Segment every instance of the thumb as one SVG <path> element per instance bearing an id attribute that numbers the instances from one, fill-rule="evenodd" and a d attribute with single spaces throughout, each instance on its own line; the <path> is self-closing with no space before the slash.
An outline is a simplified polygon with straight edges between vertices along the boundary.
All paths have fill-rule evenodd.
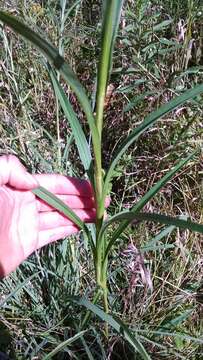
<path id="1" fill-rule="evenodd" d="M 36 180 L 32 175 L 27 172 L 25 168 L 16 156 L 12 155 L 4 155 L 0 157 L 0 186 L 6 185 L 6 184 L 20 190 L 30 190 L 38 186 L 38 182 Z"/>

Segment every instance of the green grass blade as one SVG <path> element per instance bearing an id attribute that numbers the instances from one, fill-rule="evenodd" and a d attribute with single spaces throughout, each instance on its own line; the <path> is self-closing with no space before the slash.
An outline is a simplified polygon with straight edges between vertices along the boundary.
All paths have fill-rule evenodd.
<path id="1" fill-rule="evenodd" d="M 154 91 L 145 91 L 144 93 L 140 94 L 135 97 L 125 106 L 123 111 L 124 113 L 129 111 L 131 110 L 143 100 L 146 99 L 147 96 L 152 95 L 154 96 Z M 156 97 L 160 96 L 160 94 L 157 90 Z"/>
<path id="2" fill-rule="evenodd" d="M 100 143 L 100 140 L 89 100 L 83 87 L 69 65 L 66 63 L 65 59 L 61 56 L 56 48 L 51 44 L 31 29 L 21 21 L 7 13 L 0 11 L 0 21 L 1 21 L 36 46 L 49 62 L 53 64 L 56 69 L 58 70 L 61 75 L 70 86 L 75 93 L 86 115 L 91 132 L 92 136 L 94 150 L 96 162 L 97 161 L 101 163 Z"/>
<path id="3" fill-rule="evenodd" d="M 184 230 L 189 230 L 195 232 L 197 232 L 203 234 L 203 224 L 200 224 L 193 222 L 189 219 L 190 220 L 185 220 L 164 215 L 160 214 L 152 213 L 140 213 L 136 214 L 136 216 L 137 219 L 143 221 L 148 221 L 157 222 L 161 224 L 168 225 L 172 225 Z"/>
<path id="4" fill-rule="evenodd" d="M 123 154 L 129 147 L 131 145 L 135 142 L 142 133 L 148 129 L 159 119 L 179 106 L 203 92 L 203 84 L 201 84 L 192 89 L 188 90 L 182 95 L 177 97 L 166 104 L 165 104 L 145 118 L 145 119 L 127 138 L 121 145 L 117 151 L 113 160 L 107 172 L 105 179 L 102 198 L 103 200 L 103 204 L 100 206 L 104 207 L 104 199 L 106 198 L 108 192 L 109 186 L 115 167 Z"/>
<path id="5" fill-rule="evenodd" d="M 153 336 L 159 336 L 166 337 L 166 336 L 174 338 L 179 338 L 183 340 L 184 341 L 193 341 L 194 343 L 203 344 L 203 340 L 202 337 L 196 337 L 192 336 L 182 333 L 178 332 L 160 331 L 155 331 L 143 330 L 139 330 L 140 333 L 147 333 L 148 337 L 149 335 L 149 334 Z M 163 339 L 162 341 L 164 341 Z M 183 359 L 185 360 L 185 358 Z M 147 339 L 146 340 L 147 342 Z"/>
<path id="6" fill-rule="evenodd" d="M 66 117 L 71 127 L 80 157 L 81 160 L 86 171 L 89 172 L 92 160 L 90 149 L 81 125 L 68 99 L 53 70 L 50 66 L 47 66 L 48 71 L 50 76 L 55 93 L 55 94 L 58 99 Z"/>
<path id="7" fill-rule="evenodd" d="M 85 230 L 85 225 L 75 213 L 62 201 L 61 200 L 46 189 L 40 186 L 40 187 L 37 188 L 32 190 L 33 193 L 38 197 L 44 201 L 48 204 L 52 206 L 57 210 L 63 214 L 71 220 L 76 225 L 82 230 Z"/>
<path id="8" fill-rule="evenodd" d="M 175 166 L 166 174 L 148 191 L 146 193 L 130 210 L 130 211 L 137 212 L 143 209 L 143 208 L 160 190 L 161 189 L 171 180 L 174 175 L 176 175 L 179 170 L 185 165 L 196 155 L 197 151 L 188 156 L 188 157 L 182 160 Z M 126 228 L 128 226 L 129 222 L 127 220 L 122 222 L 112 235 L 111 241 L 112 245 L 120 235 Z"/>
<path id="9" fill-rule="evenodd" d="M 115 222 L 123 220 L 127 220 L 129 225 L 130 222 L 134 220 L 147 221 L 157 222 L 161 224 L 167 225 L 171 225 L 185 230 L 189 230 L 203 234 L 203 224 L 201 224 L 195 223 L 190 220 L 185 220 L 168 216 L 160 214 L 152 213 L 143 213 L 137 212 L 135 213 L 131 211 L 125 211 L 111 217 L 109 220 L 104 223 L 100 231 L 99 238 L 100 239 L 101 239 L 108 226 Z M 114 239 L 114 241 L 111 240 L 108 245 L 105 254 L 104 260 L 108 255 L 116 239 Z"/>
<path id="10" fill-rule="evenodd" d="M 0 308 L 6 304 L 11 298 L 15 296 L 17 292 L 23 289 L 25 285 L 29 283 L 30 284 L 32 279 L 36 277 L 40 272 L 41 274 L 41 270 L 33 274 L 29 277 L 24 280 L 23 282 L 19 283 L 18 283 L 17 287 L 6 296 L 0 303 Z"/>
<path id="11" fill-rule="evenodd" d="M 162 319 L 161 323 L 157 329 L 157 331 L 161 331 L 164 332 L 165 330 L 168 331 L 176 328 L 182 323 L 189 317 L 190 317 L 193 312 L 194 312 L 195 308 L 192 308 L 185 311 L 179 315 L 171 319 L 171 317 L 166 316 L 166 317 Z"/>
<path id="12" fill-rule="evenodd" d="M 103 114 L 104 106 L 107 84 L 109 77 L 111 69 L 113 50 L 116 35 L 120 20 L 120 16 L 123 3 L 123 0 L 105 0 L 103 5 L 104 7 L 102 31 L 101 50 L 99 62 L 97 83 L 96 106 L 96 122 L 100 137 L 102 132 Z"/>
<path id="13" fill-rule="evenodd" d="M 171 234 L 176 227 L 174 226 L 167 226 L 162 230 L 153 238 L 151 239 L 143 245 L 140 249 L 141 252 L 154 251 L 161 249 L 171 248 L 175 248 L 173 244 L 158 244 L 162 239 Z"/>
<path id="14" fill-rule="evenodd" d="M 71 13 L 75 8 L 76 7 L 83 2 L 81 1 L 83 0 L 76 0 L 75 3 L 74 2 L 72 6 L 70 6 L 70 7 L 67 11 L 64 18 L 64 22 L 63 20 L 64 24 L 65 24 L 67 20 Z"/>
<path id="15" fill-rule="evenodd" d="M 85 231 L 86 234 L 94 256 L 95 252 L 95 246 L 90 232 L 84 222 L 82 222 L 80 218 L 62 201 L 57 197 L 46 189 L 41 186 L 37 188 L 32 190 L 33 193 L 48 204 L 63 214 L 68 218 L 76 225 L 82 230 Z"/>
<path id="16" fill-rule="evenodd" d="M 87 309 L 92 312 L 102 320 L 109 324 L 112 327 L 131 344 L 131 345 L 137 353 L 138 352 L 143 360 L 151 360 L 150 356 L 147 353 L 141 342 L 139 341 L 138 337 L 132 334 L 131 332 L 124 323 L 113 316 L 109 314 L 107 314 L 101 309 L 97 306 L 93 304 L 84 297 L 80 298 L 81 299 L 71 297 L 70 299 L 75 302 L 79 305 L 83 306 Z"/>
<path id="17" fill-rule="evenodd" d="M 134 213 L 131 211 L 125 211 L 111 217 L 109 220 L 104 223 L 102 227 L 99 236 L 100 240 L 108 226 L 115 222 L 123 220 L 128 220 L 128 224 L 129 223 L 134 220 L 147 221 L 157 222 L 161 224 L 168 225 L 172 225 L 179 228 L 186 230 L 189 230 L 203 234 L 203 224 L 201 224 L 195 223 L 190 220 L 185 220 L 168 216 L 160 214 L 152 213 L 142 213 L 138 212 Z M 105 259 L 108 254 L 114 242 L 110 241 L 107 247 L 107 248 L 105 255 Z"/>
<path id="18" fill-rule="evenodd" d="M 70 345 L 75 341 L 82 337 L 86 331 L 87 330 L 83 331 L 82 331 L 78 333 L 72 337 L 66 340 L 60 344 L 52 351 L 50 353 L 43 357 L 43 360 L 49 360 L 53 358 L 53 356 L 54 356 L 64 349 L 66 347 L 69 345 Z"/>

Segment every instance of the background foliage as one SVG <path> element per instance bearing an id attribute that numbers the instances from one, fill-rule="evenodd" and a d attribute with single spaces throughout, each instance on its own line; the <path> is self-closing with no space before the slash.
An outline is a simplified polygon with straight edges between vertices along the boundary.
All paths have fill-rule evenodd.
<path id="1" fill-rule="evenodd" d="M 109 276 L 112 309 L 132 330 L 136 330 L 152 359 L 201 359 L 202 327 L 201 321 L 202 305 L 202 238 L 197 234 L 150 224 L 135 223 L 125 233 L 112 254 Z M 43 359 L 61 343 L 61 347 L 52 358 L 59 359 L 105 359 L 134 358 L 133 350 L 111 329 L 109 344 L 103 338 L 103 323 L 93 316 L 84 334 L 78 330 L 86 309 L 69 297 L 83 294 L 91 298 L 94 286 L 92 262 L 86 239 L 78 236 L 50 246 L 32 256 L 14 273 L 0 284 L 0 350 L 8 353 L 13 359 Z M 202 10 L 200 1 L 129 1 L 125 2 L 118 39 L 114 53 L 114 66 L 106 98 L 106 117 L 104 125 L 104 146 L 103 151 L 106 167 L 111 158 L 115 145 L 125 138 L 127 132 L 135 127 L 150 112 L 176 95 L 202 81 L 203 68 L 202 47 Z M 3 26 L 0 30 L 0 118 L 0 150 L 18 155 L 31 172 L 59 172 L 80 177 L 83 173 L 69 126 L 56 101 L 40 54 Z M 124 157 L 115 170 L 110 211 L 112 215 L 119 210 L 126 209 L 138 200 L 176 161 L 202 144 L 202 99 L 200 96 L 162 120 L 144 134 Z M 33 1 L 7 1 L 2 7 L 21 17 L 35 29 L 42 32 L 59 48 L 73 68 L 95 101 L 95 83 L 101 25 L 101 1 Z M 202 221 L 202 202 L 201 193 L 202 164 L 200 158 L 194 160 L 148 204 L 146 210 L 174 215 L 188 215 L 197 222 Z M 69 88 L 64 83 L 64 88 L 88 135 L 84 116 Z"/>

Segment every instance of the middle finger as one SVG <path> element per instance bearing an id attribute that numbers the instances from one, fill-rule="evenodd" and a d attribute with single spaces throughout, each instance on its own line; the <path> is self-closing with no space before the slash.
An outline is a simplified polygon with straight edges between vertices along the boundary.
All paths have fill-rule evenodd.
<path id="1" fill-rule="evenodd" d="M 56 211 L 51 211 L 53 212 L 48 211 L 50 212 L 44 212 L 40 214 L 39 215 L 39 231 L 41 231 L 49 229 L 53 229 L 64 226 L 68 226 L 73 225 L 73 222 L 65 216 Z M 92 223 L 95 221 L 96 215 L 96 211 L 94 210 L 84 210 L 80 209 L 82 210 L 76 210 L 74 211 L 77 216 L 83 221 L 88 223 Z"/>
<path id="2" fill-rule="evenodd" d="M 58 195 L 56 196 L 72 209 L 88 209 L 95 208 L 95 203 L 93 198 L 87 197 L 81 197 L 73 195 Z M 50 205 L 49 205 L 44 201 L 42 199 L 36 198 L 37 206 L 39 212 L 54 211 L 56 210 Z"/>

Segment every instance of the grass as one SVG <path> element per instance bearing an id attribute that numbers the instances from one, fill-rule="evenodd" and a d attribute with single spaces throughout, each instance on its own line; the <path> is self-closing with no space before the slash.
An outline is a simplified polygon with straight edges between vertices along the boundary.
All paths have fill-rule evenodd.
<path id="1" fill-rule="evenodd" d="M 163 227 L 156 225 L 135 223 L 115 245 L 111 258 L 109 278 L 110 301 L 113 313 L 122 319 L 132 330 L 136 330 L 152 359 L 201 359 L 202 327 L 201 320 L 202 252 L 200 235 L 175 229 L 159 240 L 154 239 L 155 235 L 162 231 Z M 0 349 L 16 359 L 43 358 L 63 342 L 71 340 L 55 358 L 103 359 L 135 358 L 132 350 L 110 327 L 110 339 L 107 344 L 103 336 L 103 324 L 95 316 L 91 319 L 84 334 L 80 334 L 80 324 L 85 314 L 85 308 L 72 300 L 71 296 L 85 295 L 92 300 L 94 286 L 92 260 L 88 250 L 87 240 L 79 236 L 50 246 L 30 258 L 14 273 L 0 284 L 1 299 L 0 328 Z M 132 129 L 151 111 L 184 89 L 202 82 L 202 67 L 197 55 L 201 27 L 200 4 L 196 1 L 185 4 L 178 2 L 174 8 L 167 2 L 150 5 L 148 1 L 140 1 L 135 4 L 129 1 L 126 6 L 115 54 L 115 61 L 111 82 L 114 89 L 106 104 L 107 115 L 104 126 L 104 147 L 105 163 L 109 163 L 115 144 L 125 137 L 127 129 Z M 54 101 L 54 97 L 39 55 L 32 50 L 33 56 L 29 55 L 28 47 L 10 32 L 2 29 L 1 68 L 0 113 L 2 118 L 0 147 L 2 151 L 16 153 L 31 171 L 45 172 L 59 171 L 66 174 L 78 176 L 82 175 L 76 148 L 71 138 L 71 131 Z M 172 165 L 180 157 L 193 150 L 202 143 L 202 98 L 200 97 L 164 119 L 141 137 L 115 169 L 112 193 L 112 203 L 109 211 L 112 215 L 136 202 Z M 50 1 L 42 7 L 31 1 L 23 5 L 16 4 L 15 13 L 24 14 L 26 20 L 46 30 L 52 40 L 63 48 L 66 56 L 90 91 L 94 88 L 96 59 L 100 25 L 94 20 L 99 17 L 99 4 L 92 4 L 92 15 L 86 12 L 87 3 L 78 4 L 69 15 L 60 45 L 58 39 L 58 29 L 61 25 L 58 5 Z M 149 203 L 146 210 L 160 211 L 172 215 L 188 214 L 196 221 L 202 220 L 201 178 L 202 173 L 201 161 L 194 160 Z M 177 45 L 177 28 L 180 17 L 184 19 L 187 37 Z M 194 36 L 197 41 L 186 67 L 189 40 Z M 76 104 L 74 96 L 66 86 L 72 104 L 83 123 L 83 114 Z M 144 83 L 135 83 L 142 78 Z M 77 339 L 73 337 L 77 334 L 81 336 Z M 153 284 L 150 289 L 150 278 Z"/>

